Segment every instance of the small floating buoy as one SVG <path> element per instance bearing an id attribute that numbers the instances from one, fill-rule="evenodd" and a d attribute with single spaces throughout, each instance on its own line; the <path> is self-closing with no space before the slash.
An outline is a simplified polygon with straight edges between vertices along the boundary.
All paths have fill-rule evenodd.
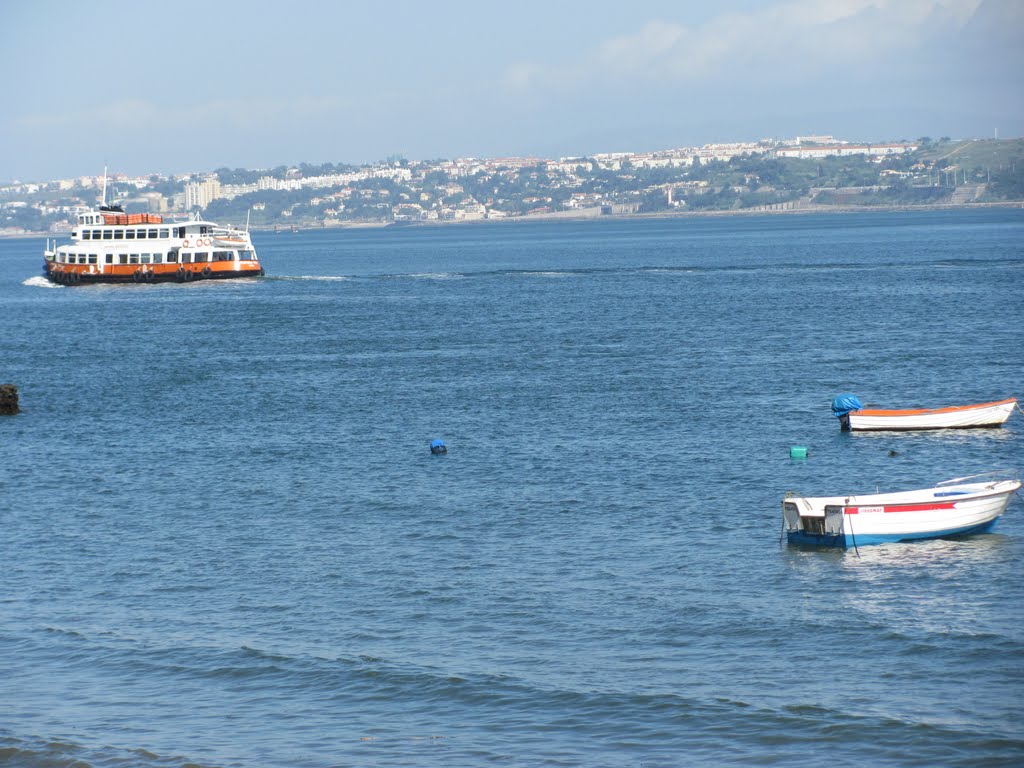
<path id="1" fill-rule="evenodd" d="M 447 454 L 447 449 L 444 442 L 439 439 L 433 439 L 430 445 L 430 450 L 432 454 Z"/>
<path id="2" fill-rule="evenodd" d="M 790 458 L 799 459 L 807 458 L 808 452 L 807 447 L 803 446 L 792 446 L 790 449 Z"/>
<path id="3" fill-rule="evenodd" d="M 899 455 L 898 451 L 894 450 L 895 449 L 891 449 L 887 452 L 889 457 L 894 457 Z"/>

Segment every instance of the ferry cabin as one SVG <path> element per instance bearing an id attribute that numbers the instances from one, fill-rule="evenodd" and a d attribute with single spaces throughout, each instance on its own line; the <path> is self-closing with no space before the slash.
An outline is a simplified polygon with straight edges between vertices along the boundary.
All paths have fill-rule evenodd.
<path id="1" fill-rule="evenodd" d="M 165 223 L 158 215 L 113 213 L 102 211 L 79 214 L 77 227 L 72 232 L 72 243 L 45 251 L 46 275 L 59 283 L 186 281 L 196 279 L 229 278 L 264 274 L 247 232 L 201 220 Z"/>

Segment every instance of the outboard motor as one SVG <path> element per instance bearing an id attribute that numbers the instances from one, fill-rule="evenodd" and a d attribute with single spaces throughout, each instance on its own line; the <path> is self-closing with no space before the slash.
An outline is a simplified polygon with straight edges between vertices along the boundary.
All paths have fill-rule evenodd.
<path id="1" fill-rule="evenodd" d="M 849 422 L 849 413 L 862 409 L 863 405 L 857 396 L 853 394 L 846 393 L 836 396 L 833 400 L 831 405 L 834 416 L 840 419 L 840 423 L 842 431 L 849 431 L 850 427 Z"/>
<path id="2" fill-rule="evenodd" d="M 435 455 L 447 453 L 447 449 L 443 441 L 439 439 L 433 439 L 430 445 L 430 449 L 431 453 Z"/>

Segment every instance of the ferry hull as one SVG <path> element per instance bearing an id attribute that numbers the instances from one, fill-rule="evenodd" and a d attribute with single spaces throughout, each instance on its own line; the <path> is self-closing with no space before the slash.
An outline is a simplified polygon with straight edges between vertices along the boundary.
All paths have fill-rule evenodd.
<path id="1" fill-rule="evenodd" d="M 119 272 L 102 272 L 85 269 L 60 269 L 58 265 L 47 262 L 44 268 L 44 276 L 52 282 L 67 286 L 98 284 L 145 284 L 167 282 L 185 283 L 194 281 L 231 279 L 262 276 L 265 272 L 258 264 L 236 265 L 230 262 L 228 268 L 220 268 L 195 264 L 182 266 L 176 265 L 155 265 L 151 268 Z"/>

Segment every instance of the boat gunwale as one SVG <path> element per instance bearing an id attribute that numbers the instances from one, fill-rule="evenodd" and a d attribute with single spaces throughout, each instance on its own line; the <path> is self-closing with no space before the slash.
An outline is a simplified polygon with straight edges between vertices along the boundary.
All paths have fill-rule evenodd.
<path id="1" fill-rule="evenodd" d="M 933 415 L 955 413 L 1015 404 L 1018 398 L 1008 398 L 1003 400 L 974 404 L 936 408 L 910 409 L 887 409 L 865 408 L 851 411 L 849 415 L 859 417 L 868 416 L 892 417 Z"/>
<path id="2" fill-rule="evenodd" d="M 797 508 L 801 516 L 824 516 L 826 506 L 842 506 L 844 514 L 849 514 L 846 508 L 880 506 L 888 507 L 911 506 L 919 506 L 926 503 L 956 503 L 978 500 L 1011 493 L 1020 489 L 1022 484 L 1020 480 L 1008 479 L 987 483 L 966 483 L 958 485 L 939 485 L 929 488 L 860 495 L 807 497 L 803 496 L 791 496 L 783 501 L 804 502 L 804 509 Z M 976 491 L 970 491 L 963 493 L 956 493 L 956 489 L 982 486 Z M 911 498 L 911 494 L 922 494 Z M 942 496 L 936 494 L 941 489 Z M 894 497 L 904 497 L 895 500 Z"/>

